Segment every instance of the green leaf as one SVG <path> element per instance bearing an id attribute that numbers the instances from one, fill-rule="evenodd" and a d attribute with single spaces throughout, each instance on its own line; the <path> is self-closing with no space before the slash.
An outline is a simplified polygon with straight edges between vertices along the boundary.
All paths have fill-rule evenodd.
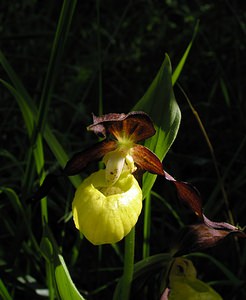
<path id="1" fill-rule="evenodd" d="M 15 98 L 18 104 L 22 114 L 28 133 L 29 137 L 31 137 L 32 132 L 34 124 L 33 114 L 32 113 L 29 107 L 24 99 L 20 93 L 12 86 L 7 82 L 1 79 L 0 80 L 0 81 L 10 92 Z"/>
<path id="2" fill-rule="evenodd" d="M 181 113 L 173 92 L 172 83 L 172 76 L 171 63 L 168 55 L 166 55 L 163 63 L 158 73 L 145 94 L 134 107 L 133 110 L 142 110 L 149 114 L 155 124 L 156 134 L 150 139 L 145 142 L 145 146 L 154 152 L 158 156 L 160 160 L 163 160 L 176 137 L 179 128 L 181 117 Z M 143 192 L 144 198 L 149 193 L 155 181 L 156 176 L 149 173 L 145 173 L 143 179 Z"/>
<path id="3" fill-rule="evenodd" d="M 10 201 L 12 206 L 17 214 L 21 213 L 19 212 L 23 213 L 23 207 L 21 203 L 19 198 L 13 189 L 6 187 L 0 187 L 0 194 L 4 192 Z"/>
<path id="4" fill-rule="evenodd" d="M 24 187 L 30 187 L 29 180 L 30 182 L 30 175 L 32 172 L 31 170 L 33 167 L 31 163 L 32 151 L 35 159 L 37 173 L 40 177 L 41 183 L 45 177 L 45 173 L 43 169 L 44 167 L 44 160 L 43 143 L 41 135 L 37 134 L 35 145 L 31 145 L 34 147 L 29 148 L 29 156 L 27 160 L 28 161 L 27 166 L 26 173 L 24 177 L 24 184 L 23 182 Z M 32 136 L 34 128 L 35 117 L 29 106 L 28 106 L 23 94 L 17 90 L 15 88 L 5 81 L 0 79 L 0 81 L 11 93 L 15 98 L 17 102 L 22 113 L 30 140 L 32 141 Z M 46 206 L 47 199 L 43 198 L 41 202 L 42 211 L 42 215 L 45 220 L 49 219 L 48 218 L 47 205 Z"/>
<path id="5" fill-rule="evenodd" d="M 187 58 L 193 43 L 195 38 L 198 31 L 199 25 L 199 20 L 196 24 L 193 35 L 191 42 L 188 45 L 182 57 L 174 71 L 172 77 L 172 84 L 174 87 L 174 85 L 179 77 L 181 73 Z"/>
<path id="6" fill-rule="evenodd" d="M 5 285 L 1 279 L 0 280 L 0 295 L 2 299 L 7 300 L 11 300 L 13 299 L 9 293 Z"/>
<path id="7" fill-rule="evenodd" d="M 58 299 L 65 300 L 84 300 L 84 299 L 77 289 L 73 282 L 68 270 L 65 262 L 60 252 L 52 233 L 49 228 L 47 224 L 44 227 L 43 237 L 42 238 L 40 247 L 43 255 L 49 266 L 49 268 L 53 282 L 55 282 L 57 297 L 58 295 Z"/>
<path id="8" fill-rule="evenodd" d="M 58 254 L 58 258 L 61 265 L 57 265 L 55 269 L 55 275 L 57 286 L 61 299 L 66 300 L 70 300 L 68 299 L 75 300 L 80 300 L 85 299 L 80 294 L 74 284 L 70 276 L 69 272 L 67 268 L 64 260 L 62 256 Z"/>
<path id="9" fill-rule="evenodd" d="M 34 125 L 34 115 L 27 103 L 25 99 L 21 93 L 8 83 L 5 81 L 0 79 L 0 81 L 11 93 L 15 98 L 17 102 L 22 113 L 23 118 L 28 132 L 29 138 L 31 139 L 33 131 Z M 40 136 L 38 136 L 36 146 L 33 150 L 34 152 L 35 160 L 37 168 L 37 173 L 40 174 L 40 173 L 43 168 L 44 162 L 44 158 L 42 140 Z"/>
<path id="10" fill-rule="evenodd" d="M 37 120 L 37 131 L 43 133 L 43 130 L 46 124 L 48 112 L 49 107 L 57 74 L 63 52 L 68 35 L 72 20 L 77 1 L 78 0 L 64 0 L 61 12 L 59 18 L 51 51 L 47 72 L 45 77 L 44 84 L 41 95 L 40 103 Z"/>

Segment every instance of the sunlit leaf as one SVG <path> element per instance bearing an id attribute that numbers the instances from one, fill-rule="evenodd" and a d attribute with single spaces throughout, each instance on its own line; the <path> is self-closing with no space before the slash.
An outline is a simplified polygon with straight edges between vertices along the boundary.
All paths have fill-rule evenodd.
<path id="1" fill-rule="evenodd" d="M 56 282 L 59 293 L 62 300 L 82 300 L 84 299 L 77 289 L 72 280 L 69 272 L 66 266 L 65 262 L 63 258 L 59 253 L 58 256 L 59 262 L 60 264 L 55 266 L 55 274 Z"/>
<path id="2" fill-rule="evenodd" d="M 182 57 L 174 71 L 172 77 L 172 84 L 174 85 L 179 77 L 182 71 L 188 56 L 195 38 L 198 31 L 199 26 L 199 22 L 197 22 L 194 31 L 193 36 L 191 41 L 188 45 Z"/>
<path id="3" fill-rule="evenodd" d="M 142 110 L 149 114 L 153 121 L 156 129 L 156 134 L 145 142 L 145 146 L 155 153 L 159 158 L 162 161 L 170 148 L 176 137 L 179 128 L 181 117 L 181 113 L 173 92 L 172 83 L 172 77 L 171 62 L 167 54 L 159 71 L 147 91 L 144 95 L 133 108 L 133 110 Z M 157 176 L 147 173 L 143 177 L 143 193 L 145 197 L 152 187 Z"/>
<path id="4" fill-rule="evenodd" d="M 83 296 L 79 292 L 73 282 L 70 275 L 63 258 L 59 250 L 55 240 L 50 230 L 46 224 L 44 230 L 43 236 L 41 242 L 41 250 L 43 255 L 50 267 L 51 275 L 53 279 L 56 284 L 56 292 L 59 299 L 64 300 L 84 300 Z"/>
<path id="5" fill-rule="evenodd" d="M 3 281 L 0 279 L 0 297 L 5 300 L 11 300 L 13 299 L 7 289 Z"/>

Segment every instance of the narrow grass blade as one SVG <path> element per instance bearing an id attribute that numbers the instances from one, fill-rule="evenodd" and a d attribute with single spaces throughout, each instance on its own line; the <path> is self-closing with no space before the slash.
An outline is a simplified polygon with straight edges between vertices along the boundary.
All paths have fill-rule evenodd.
<path id="1" fill-rule="evenodd" d="M 12 86 L 7 82 L 1 79 L 0 80 L 0 81 L 10 92 L 15 98 L 18 104 L 22 114 L 26 127 L 29 137 L 31 136 L 34 125 L 33 115 L 32 112 L 24 99 L 20 93 Z"/>
<path id="2" fill-rule="evenodd" d="M 10 92 L 13 95 L 17 102 L 23 117 L 27 130 L 29 138 L 31 139 L 34 127 L 34 122 L 35 122 L 33 113 L 23 97 L 15 88 L 5 81 L 0 79 L 0 81 Z M 44 178 L 44 174 L 42 179 L 42 174 L 44 163 L 44 161 L 43 146 L 41 137 L 40 134 L 37 138 L 36 145 L 31 149 L 33 152 L 35 159 L 36 166 L 37 172 L 40 176 L 41 175 L 41 180 Z"/>
<path id="3" fill-rule="evenodd" d="M 229 222 L 233 225 L 235 225 L 235 224 L 232 212 L 230 208 L 228 197 L 225 188 L 224 184 L 223 179 L 220 172 L 218 163 L 217 158 L 216 158 L 214 149 L 204 126 L 200 118 L 198 113 L 195 109 L 190 100 L 184 91 L 181 86 L 179 86 L 193 114 L 196 119 L 207 144 L 210 151 L 210 152 L 215 169 L 218 180 L 218 182 L 220 185 L 221 192 L 223 197 L 224 203 L 226 207 Z"/>
<path id="4" fill-rule="evenodd" d="M 6 159 L 10 161 L 14 166 L 18 168 L 21 173 L 23 171 L 22 168 L 20 161 L 18 161 L 18 159 L 12 154 L 7 150 L 5 149 L 0 149 L 0 157 L 4 158 L 6 161 Z"/>
<path id="5" fill-rule="evenodd" d="M 3 281 L 0 279 L 0 295 L 2 299 L 7 300 L 13 300 L 13 299 L 9 293 Z"/>
<path id="6" fill-rule="evenodd" d="M 198 31 L 199 26 L 199 22 L 197 22 L 195 27 L 192 39 L 185 51 L 182 57 L 174 71 L 172 77 L 172 85 L 174 85 L 179 77 L 181 73 L 188 56 L 193 43 L 195 38 Z"/>
<path id="7" fill-rule="evenodd" d="M 30 174 L 32 174 L 33 165 L 31 163 L 32 161 L 31 156 L 33 152 L 35 160 L 36 169 L 38 174 L 40 178 L 40 182 L 44 181 L 45 176 L 44 167 L 44 159 L 43 144 L 42 139 L 40 134 L 38 134 L 35 145 L 30 145 L 30 149 L 29 156 L 27 160 L 30 164 L 27 164 L 26 173 L 24 177 L 23 187 L 26 192 L 24 194 L 31 190 L 32 183 L 30 180 Z M 17 102 L 22 113 L 30 140 L 31 140 L 34 127 L 34 116 L 28 105 L 27 105 L 25 100 L 19 92 L 13 87 L 4 80 L 0 80 L 0 81 L 12 94 L 15 98 Z M 47 203 L 47 199 L 45 198 L 41 200 L 42 219 L 47 221 L 48 219 Z"/>
<path id="8" fill-rule="evenodd" d="M 27 231 L 32 242 L 35 248 L 36 253 L 40 253 L 39 247 L 35 237 L 33 234 L 31 225 L 29 221 L 29 219 L 27 215 L 27 212 L 24 207 L 18 196 L 14 190 L 8 187 L 1 186 L 0 189 L 0 194 L 3 193 L 7 196 L 14 211 L 16 215 L 17 216 L 21 216 L 26 227 L 26 231 Z"/>
<path id="9" fill-rule="evenodd" d="M 64 167 L 69 159 L 69 157 L 60 143 L 52 132 L 49 126 L 46 126 L 44 132 L 44 137 L 47 143 L 53 154 L 57 160 L 61 167 Z M 76 176 L 72 176 L 68 178 L 76 189 L 80 184 L 82 180 L 81 177 L 82 176 L 77 175 Z"/>
<path id="10" fill-rule="evenodd" d="M 219 83 L 220 81 L 220 85 L 224 98 L 225 102 L 228 108 L 229 107 L 231 106 L 231 100 L 230 98 L 228 89 L 224 80 L 222 79 L 224 78 L 220 78 Z"/>
<path id="11" fill-rule="evenodd" d="M 151 194 L 155 197 L 162 202 L 162 204 L 166 207 L 176 220 L 178 225 L 182 228 L 184 225 L 184 224 L 180 217 L 176 211 L 177 210 L 173 209 L 169 202 L 165 199 L 159 194 L 153 191 L 151 191 Z"/>
<path id="12" fill-rule="evenodd" d="M 57 73 L 57 71 L 61 58 L 68 35 L 75 8 L 77 1 L 75 0 L 64 0 L 61 12 L 56 30 L 54 41 L 52 46 L 50 58 L 42 92 L 41 96 L 39 109 L 37 121 L 37 131 L 42 133 L 46 123 L 48 112 L 50 102 Z"/>
<path id="13" fill-rule="evenodd" d="M 0 193 L 4 192 L 10 201 L 13 208 L 17 215 L 18 214 L 23 214 L 23 207 L 21 203 L 19 198 L 13 189 L 5 187 L 0 187 Z"/>
<path id="14" fill-rule="evenodd" d="M 25 101 L 27 106 L 29 107 L 32 112 L 34 112 L 35 108 L 34 101 L 33 103 L 32 99 L 23 85 L 20 79 L 13 69 L 4 55 L 0 49 L 0 63 L 5 71 L 8 75 L 12 83 L 12 84 Z"/>

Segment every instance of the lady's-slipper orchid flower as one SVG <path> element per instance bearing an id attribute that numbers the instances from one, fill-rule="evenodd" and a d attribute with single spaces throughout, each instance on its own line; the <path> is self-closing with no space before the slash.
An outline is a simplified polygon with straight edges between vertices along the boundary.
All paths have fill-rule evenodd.
<path id="1" fill-rule="evenodd" d="M 49 174 L 33 197 L 35 199 L 40 199 L 47 195 L 49 191 L 56 182 L 57 177 L 65 175 L 70 176 L 80 173 L 90 162 L 101 159 L 105 165 L 105 169 L 101 170 L 92 174 L 86 179 L 81 184 L 76 191 L 72 205 L 72 209 L 75 225 L 93 244 L 116 243 L 129 233 L 136 223 L 142 208 L 142 191 L 135 177 L 141 175 L 146 171 L 164 176 L 162 164 L 158 157 L 147 148 L 138 143 L 154 135 L 155 129 L 151 120 L 147 114 L 143 112 L 132 112 L 128 114 L 120 114 L 112 113 L 97 117 L 93 115 L 93 123 L 87 129 L 104 138 L 102 141 L 81 152 L 74 155 L 68 162 L 61 175 Z"/>
<path id="2" fill-rule="evenodd" d="M 108 243 L 116 243 L 126 236 L 135 225 L 137 221 L 142 208 L 142 192 L 138 182 L 132 174 L 136 171 L 147 171 L 161 175 L 164 175 L 162 164 L 155 154 L 145 147 L 137 143 L 155 134 L 155 130 L 153 124 L 148 115 L 143 112 L 134 112 L 127 114 L 110 114 L 99 117 L 93 116 L 93 124 L 87 128 L 105 139 L 84 151 L 75 155 L 67 164 L 64 170 L 67 175 L 73 175 L 79 173 L 90 162 L 94 160 L 102 159 L 105 165 L 105 169 L 97 171 L 84 180 L 77 190 L 72 205 L 73 216 L 76 228 L 80 230 L 90 242 L 96 245 Z"/>

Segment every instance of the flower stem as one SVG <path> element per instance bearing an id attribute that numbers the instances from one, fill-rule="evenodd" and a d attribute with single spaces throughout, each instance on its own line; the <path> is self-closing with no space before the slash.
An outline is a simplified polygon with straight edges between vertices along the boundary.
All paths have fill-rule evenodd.
<path id="1" fill-rule="evenodd" d="M 146 197 L 145 201 L 144 214 L 144 230 L 143 235 L 144 240 L 143 245 L 143 259 L 148 257 L 150 253 L 150 246 L 149 242 L 150 236 L 150 232 L 151 208 L 151 196 L 150 192 L 149 192 Z"/>
<path id="2" fill-rule="evenodd" d="M 125 249 L 124 264 L 124 268 L 122 281 L 121 292 L 121 300 L 128 300 L 130 295 L 131 285 L 133 276 L 134 266 L 134 262 L 135 242 L 135 226 L 125 238 Z"/>

